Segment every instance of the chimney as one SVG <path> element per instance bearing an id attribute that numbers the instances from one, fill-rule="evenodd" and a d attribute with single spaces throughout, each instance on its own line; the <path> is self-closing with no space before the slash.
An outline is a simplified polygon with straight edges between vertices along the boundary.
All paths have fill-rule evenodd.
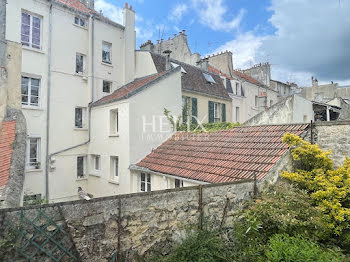
<path id="1" fill-rule="evenodd" d="M 204 58 L 200 60 L 197 62 L 198 67 L 199 67 L 203 70 L 207 72 L 208 72 L 208 68 L 209 62 L 208 58 Z"/>
<path id="2" fill-rule="evenodd" d="M 149 40 L 140 46 L 140 50 L 149 51 L 153 52 L 154 48 L 154 45 L 152 41 L 150 40 Z"/>
<path id="3" fill-rule="evenodd" d="M 312 77 L 312 87 L 317 87 L 318 85 L 318 80 L 316 78 Z"/>
<path id="4" fill-rule="evenodd" d="M 122 82 L 127 83 L 133 81 L 135 77 L 135 57 L 136 43 L 135 20 L 135 12 L 130 5 L 130 8 L 128 4 L 129 3 L 125 3 L 125 6 L 123 10 L 123 24 L 125 28 L 124 33 L 124 59 L 125 63 L 124 76 L 124 81 Z"/>
<path id="5" fill-rule="evenodd" d="M 167 71 L 171 69 L 170 59 L 170 55 L 172 51 L 170 50 L 166 50 L 162 53 L 165 54 L 166 59 L 165 70 Z"/>

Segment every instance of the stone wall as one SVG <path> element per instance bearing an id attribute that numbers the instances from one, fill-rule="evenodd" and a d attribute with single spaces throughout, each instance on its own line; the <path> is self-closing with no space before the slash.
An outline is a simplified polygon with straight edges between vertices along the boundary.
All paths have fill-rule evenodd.
<path id="1" fill-rule="evenodd" d="M 242 181 L 237 183 L 201 186 L 116 196 L 96 199 L 89 201 L 77 201 L 45 205 L 40 207 L 29 207 L 13 209 L 0 209 L 0 232 L 7 232 L 6 223 L 19 224 L 19 219 L 23 214 L 31 219 L 35 218 L 37 212 L 43 212 L 53 219 L 54 223 L 45 224 L 45 219 L 39 219 L 37 225 L 46 233 L 37 238 L 37 242 L 51 232 L 55 232 L 57 225 L 64 227 L 68 233 L 61 236 L 66 246 L 72 247 L 71 252 L 78 254 L 82 261 L 108 261 L 119 249 L 121 261 L 136 261 L 137 257 L 148 255 L 150 250 L 155 249 L 164 253 L 169 252 L 169 246 L 172 241 L 179 241 L 189 227 L 197 227 L 209 221 L 213 222 L 214 226 L 227 225 L 232 221 L 236 209 L 241 205 L 242 201 L 251 197 L 254 191 L 254 181 Z M 27 230 L 29 237 L 35 236 L 35 230 L 29 226 Z M 0 240 L 5 237 L 0 235 Z M 33 246 L 32 251 L 37 249 Z"/>
<path id="2" fill-rule="evenodd" d="M 350 121 L 338 121 L 334 122 L 315 122 L 315 142 L 319 145 L 321 149 L 326 150 L 332 150 L 333 154 L 330 156 L 334 161 L 335 166 L 337 167 L 343 164 L 344 159 L 348 156 L 350 156 Z"/>

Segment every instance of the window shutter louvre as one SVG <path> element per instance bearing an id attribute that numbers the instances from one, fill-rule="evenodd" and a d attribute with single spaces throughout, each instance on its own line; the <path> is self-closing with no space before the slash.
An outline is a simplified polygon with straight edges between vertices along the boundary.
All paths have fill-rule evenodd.
<path id="1" fill-rule="evenodd" d="M 214 102 L 212 101 L 208 101 L 209 119 L 208 117 L 208 119 L 209 123 L 213 123 L 214 121 Z"/>
<path id="2" fill-rule="evenodd" d="M 222 122 L 226 122 L 226 105 L 224 104 L 222 104 Z"/>
<path id="3" fill-rule="evenodd" d="M 197 124 L 198 111 L 197 110 L 197 98 L 192 98 L 192 122 L 193 124 Z"/>

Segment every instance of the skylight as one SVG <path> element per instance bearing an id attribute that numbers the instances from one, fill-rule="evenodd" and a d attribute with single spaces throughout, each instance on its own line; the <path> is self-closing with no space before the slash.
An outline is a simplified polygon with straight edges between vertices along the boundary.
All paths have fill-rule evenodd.
<path id="1" fill-rule="evenodd" d="M 203 73 L 204 76 L 207 81 L 207 82 L 212 83 L 216 83 L 210 74 L 206 73 Z"/>
<path id="2" fill-rule="evenodd" d="M 181 65 L 179 65 L 175 63 L 171 62 L 172 67 L 175 68 L 179 67 Z M 183 68 L 182 66 L 181 68 L 181 72 L 183 73 L 187 73 Z"/>

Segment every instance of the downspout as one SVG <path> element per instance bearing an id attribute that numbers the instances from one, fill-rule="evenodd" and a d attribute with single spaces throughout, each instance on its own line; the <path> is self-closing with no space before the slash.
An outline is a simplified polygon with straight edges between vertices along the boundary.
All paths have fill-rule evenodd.
<path id="1" fill-rule="evenodd" d="M 92 19 L 91 31 L 92 37 L 92 43 L 91 48 L 92 46 L 91 59 L 91 104 L 94 100 L 94 19 L 91 15 Z M 49 161 L 51 160 L 52 156 L 68 151 L 87 144 L 90 142 L 91 138 L 91 107 L 89 104 L 88 119 L 88 140 L 85 142 L 79 144 L 53 153 L 48 156 L 49 157 Z"/>
<path id="2" fill-rule="evenodd" d="M 52 37 L 52 3 L 50 4 L 49 17 L 49 29 L 48 50 L 48 70 L 47 91 L 47 105 L 46 126 L 46 156 L 45 177 L 45 195 L 47 202 L 49 199 L 49 164 L 50 160 L 49 149 L 49 138 L 50 116 L 50 99 L 51 77 L 51 59 Z"/>

